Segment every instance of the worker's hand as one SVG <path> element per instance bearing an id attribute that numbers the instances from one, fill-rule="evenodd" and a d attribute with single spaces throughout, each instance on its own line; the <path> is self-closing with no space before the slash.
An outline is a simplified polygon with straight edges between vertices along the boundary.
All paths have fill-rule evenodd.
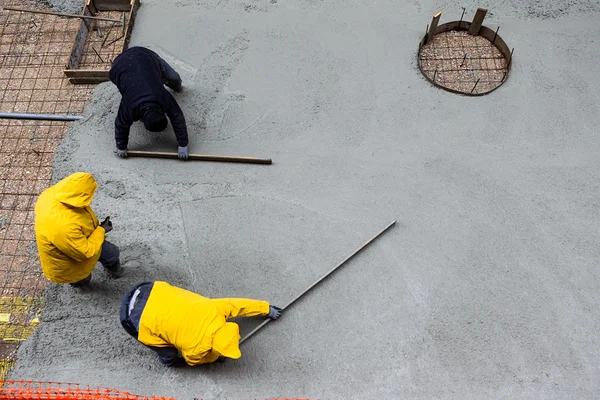
<path id="1" fill-rule="evenodd" d="M 270 305 L 269 313 L 268 313 L 267 317 L 272 319 L 275 320 L 279 318 L 280 317 L 283 310 L 281 308 L 274 306 Z"/>
<path id="2" fill-rule="evenodd" d="M 123 150 L 121 150 L 117 149 L 116 152 L 117 156 L 121 157 L 122 158 L 126 158 L 128 157 L 127 153 L 127 149 Z"/>
<path id="3" fill-rule="evenodd" d="M 188 158 L 189 153 L 188 146 L 183 147 L 179 146 L 178 149 L 178 158 L 181 160 L 187 160 Z"/>
<path id="4" fill-rule="evenodd" d="M 113 228 L 112 222 L 110 221 L 110 217 L 106 217 L 106 218 L 100 225 L 103 229 L 104 227 L 105 233 L 106 233 L 110 232 Z"/>

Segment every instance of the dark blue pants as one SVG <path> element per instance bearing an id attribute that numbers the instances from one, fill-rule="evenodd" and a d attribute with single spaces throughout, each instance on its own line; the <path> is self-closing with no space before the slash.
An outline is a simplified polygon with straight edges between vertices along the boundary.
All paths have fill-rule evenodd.
<path id="1" fill-rule="evenodd" d="M 107 270 L 111 271 L 115 271 L 120 265 L 120 249 L 115 245 L 105 240 L 102 245 L 101 253 L 99 261 Z"/>
<path id="2" fill-rule="evenodd" d="M 102 245 L 100 257 L 98 261 L 110 272 L 114 272 L 119 268 L 120 264 L 120 249 L 115 245 L 105 240 Z M 80 287 L 89 284 L 92 278 L 91 272 L 87 277 L 77 282 L 71 284 L 71 286 L 76 287 Z"/>

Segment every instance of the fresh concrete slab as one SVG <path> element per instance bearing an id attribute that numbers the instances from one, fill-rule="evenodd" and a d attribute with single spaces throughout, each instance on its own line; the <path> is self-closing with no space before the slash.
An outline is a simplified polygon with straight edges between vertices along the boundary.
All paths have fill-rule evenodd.
<path id="1" fill-rule="evenodd" d="M 99 216 L 110 215 L 115 225 L 108 238 L 122 247 L 127 275 L 113 282 L 98 268 L 92 292 L 51 285 L 45 294 L 43 324 L 22 347 L 11 377 L 102 385 L 141 394 L 181 398 L 260 398 L 282 396 L 336 399 L 361 398 L 556 398 L 591 399 L 600 396 L 599 239 L 600 103 L 598 5 L 596 1 L 496 1 L 484 24 L 501 28 L 501 35 L 515 50 L 513 69 L 506 84 L 486 97 L 461 97 L 433 87 L 419 74 L 416 61 L 417 46 L 433 13 L 442 8 L 442 22 L 459 19 L 464 5 L 469 19 L 481 3 L 449 1 L 443 4 L 427 1 L 147 1 L 142 2 L 131 43 L 161 49 L 184 77 L 184 93 L 176 94 L 189 122 L 192 152 L 269 157 L 275 162 L 270 166 L 133 159 L 123 161 L 114 156 L 113 123 L 120 97 L 110 82 L 97 87 L 84 121 L 73 123 L 55 158 L 55 181 L 77 170 L 92 172 L 101 185 L 93 204 Z M 211 296 L 253 296 L 281 304 L 287 302 L 394 218 L 400 221 L 385 236 L 243 345 L 240 360 L 191 369 L 167 369 L 122 330 L 117 319 L 120 297 L 132 283 L 160 279 Z M 130 149 L 175 150 L 172 133 L 148 134 L 138 125 L 132 131 Z M 241 326 L 246 333 L 257 321 Z"/>

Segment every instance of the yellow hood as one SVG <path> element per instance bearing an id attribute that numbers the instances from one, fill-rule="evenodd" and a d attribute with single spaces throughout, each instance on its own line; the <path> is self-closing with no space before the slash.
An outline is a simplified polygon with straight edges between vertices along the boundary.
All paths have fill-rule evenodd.
<path id="1" fill-rule="evenodd" d="M 65 178 L 41 193 L 35 205 L 35 232 L 41 266 L 45 276 L 53 282 L 58 283 L 74 283 L 88 276 L 94 268 L 100 256 L 105 233 L 93 211 L 89 206 L 94 196 L 97 186 L 95 180 L 89 173 L 77 172 Z"/>
<path id="2" fill-rule="evenodd" d="M 239 348 L 239 339 L 240 341 L 239 326 L 235 323 L 231 322 L 227 322 L 214 333 L 213 340 L 213 350 L 223 356 L 228 358 L 237 359 L 241 357 L 241 352 Z"/>
<path id="3" fill-rule="evenodd" d="M 58 182 L 55 186 L 55 196 L 56 200 L 71 207 L 82 208 L 89 206 L 93 199 L 95 193 L 98 186 L 91 174 L 82 172 L 78 172 L 69 176 Z"/>

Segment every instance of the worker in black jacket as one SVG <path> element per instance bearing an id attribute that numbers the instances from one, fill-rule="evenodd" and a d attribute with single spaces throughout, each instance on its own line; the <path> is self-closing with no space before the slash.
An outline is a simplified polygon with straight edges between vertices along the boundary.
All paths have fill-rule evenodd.
<path id="1" fill-rule="evenodd" d="M 179 159 L 186 160 L 188 156 L 188 147 L 189 143 L 185 119 L 182 111 L 171 94 L 165 89 L 164 84 L 176 92 L 180 92 L 182 88 L 181 78 L 177 72 L 155 52 L 142 47 L 133 47 L 126 50 L 115 59 L 109 72 L 109 78 L 118 88 L 122 96 L 118 114 L 115 121 L 115 134 L 117 153 L 119 157 L 126 158 L 130 127 L 134 121 L 141 120 L 148 131 L 155 132 L 162 132 L 168 125 L 166 115 L 170 120 L 179 145 L 178 150 Z"/>

